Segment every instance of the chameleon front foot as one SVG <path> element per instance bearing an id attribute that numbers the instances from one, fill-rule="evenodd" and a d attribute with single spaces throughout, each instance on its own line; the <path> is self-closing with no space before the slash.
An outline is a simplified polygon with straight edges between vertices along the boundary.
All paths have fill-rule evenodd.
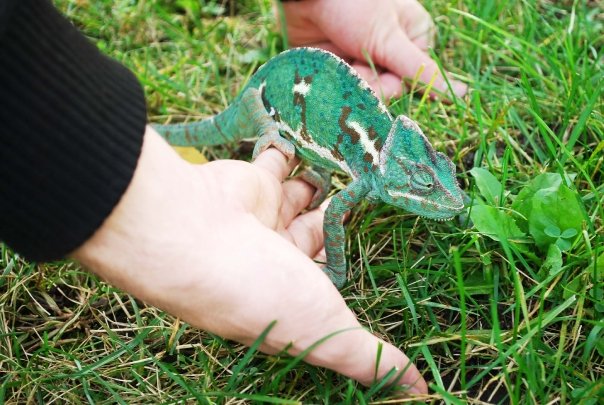
<path id="1" fill-rule="evenodd" d="M 271 147 L 274 147 L 286 156 L 287 160 L 290 161 L 295 157 L 295 148 L 293 144 L 284 138 L 277 134 L 267 134 L 260 137 L 256 143 L 254 148 L 253 155 L 254 160 L 258 155 L 266 150 Z"/>
<path id="2" fill-rule="evenodd" d="M 324 273 L 328 276 L 333 283 L 337 289 L 341 289 L 347 281 L 347 277 L 346 274 L 347 270 L 346 265 L 344 265 L 337 268 L 332 268 L 328 266 L 323 268 Z"/>
<path id="3" fill-rule="evenodd" d="M 331 175 L 328 171 L 324 170 L 307 167 L 300 173 L 299 178 L 313 186 L 316 190 L 308 207 L 309 209 L 313 209 L 319 206 L 327 197 L 331 184 Z"/>
<path id="4" fill-rule="evenodd" d="M 370 187 L 361 180 L 357 178 L 345 189 L 336 194 L 331 201 L 325 213 L 324 224 L 324 232 L 325 248 L 327 260 L 327 265 L 324 270 L 337 288 L 341 288 L 346 282 L 345 234 L 343 224 L 345 213 L 351 209 L 363 198 L 369 193 Z"/>

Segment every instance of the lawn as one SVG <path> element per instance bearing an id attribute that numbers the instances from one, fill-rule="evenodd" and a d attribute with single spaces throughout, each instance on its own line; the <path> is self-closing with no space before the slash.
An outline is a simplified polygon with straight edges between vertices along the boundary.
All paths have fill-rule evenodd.
<path id="1" fill-rule="evenodd" d="M 366 328 L 407 351 L 430 382 L 431 394 L 424 399 L 438 403 L 602 403 L 604 396 L 604 149 L 603 85 L 604 12 L 595 1 L 459 1 L 429 0 L 424 3 L 439 27 L 434 52 L 440 63 L 472 88 L 468 95 L 449 104 L 427 99 L 419 91 L 424 85 L 408 80 L 404 96 L 390 102 L 390 112 L 414 117 L 437 148 L 450 156 L 457 166 L 460 184 L 472 200 L 466 213 L 446 223 L 426 220 L 388 206 L 364 203 L 354 210 L 347 227 L 347 248 L 353 279 L 341 292 Z M 0 403 L 106 403 L 251 403 L 396 403 L 395 392 L 360 385 L 325 369 L 316 368 L 287 357 L 267 356 L 198 330 L 113 288 L 70 261 L 45 264 L 29 263 L 0 244 Z M 55 3 L 102 51 L 131 67 L 145 86 L 151 122 L 196 120 L 222 111 L 256 68 L 283 49 L 284 42 L 276 31 L 269 0 L 221 2 L 186 0 L 109 1 L 59 0 Z M 202 150 L 208 158 L 250 159 L 250 144 L 234 144 Z M 344 187 L 346 177 L 335 177 L 334 188 Z"/>

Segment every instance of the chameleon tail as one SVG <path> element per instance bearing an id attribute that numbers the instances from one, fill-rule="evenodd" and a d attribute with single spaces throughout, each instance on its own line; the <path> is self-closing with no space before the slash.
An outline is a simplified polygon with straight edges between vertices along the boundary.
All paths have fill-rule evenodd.
<path id="1" fill-rule="evenodd" d="M 237 104 L 229 106 L 225 111 L 217 115 L 204 120 L 187 123 L 182 123 L 162 125 L 153 125 L 153 128 L 170 144 L 176 146 L 207 146 L 223 144 L 243 138 L 249 135 L 237 130 L 233 124 L 237 121 L 238 109 Z"/>

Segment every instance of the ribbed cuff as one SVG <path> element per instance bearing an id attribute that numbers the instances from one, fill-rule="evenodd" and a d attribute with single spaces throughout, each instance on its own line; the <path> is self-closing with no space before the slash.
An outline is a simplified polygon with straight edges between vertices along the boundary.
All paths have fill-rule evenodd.
<path id="1" fill-rule="evenodd" d="M 146 111 L 143 91 L 135 76 L 120 64 L 105 57 L 56 10 L 48 0 L 9 0 L 15 5 L 0 36 L 0 239 L 30 260 L 50 260 L 62 257 L 79 246 L 92 235 L 114 208 L 130 182 L 140 153 L 146 120 Z"/>

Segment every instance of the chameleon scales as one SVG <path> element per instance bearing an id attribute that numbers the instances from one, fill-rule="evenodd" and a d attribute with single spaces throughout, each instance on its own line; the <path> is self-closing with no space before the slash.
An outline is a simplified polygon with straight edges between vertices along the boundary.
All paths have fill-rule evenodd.
<path id="1" fill-rule="evenodd" d="M 403 115 L 393 118 L 384 105 L 367 84 L 346 62 L 329 52 L 312 48 L 296 48 L 282 53 L 271 59 L 258 70 L 229 107 L 220 114 L 205 120 L 182 124 L 158 125 L 153 126 L 170 144 L 180 146 L 203 146 L 220 144 L 249 137 L 259 137 L 254 149 L 254 157 L 269 147 L 275 147 L 290 159 L 297 153 L 311 168 L 303 172 L 302 177 L 317 189 L 309 208 L 318 206 L 326 196 L 331 182 L 331 172 L 335 170 L 343 171 L 353 179 L 348 186 L 333 197 L 325 213 L 324 230 L 327 264 L 324 270 L 337 287 L 341 288 L 346 280 L 345 238 L 342 216 L 364 198 L 374 202 L 381 201 L 430 219 L 447 220 L 460 212 L 464 207 L 454 165 L 444 154 L 436 152 L 415 122 Z"/>

